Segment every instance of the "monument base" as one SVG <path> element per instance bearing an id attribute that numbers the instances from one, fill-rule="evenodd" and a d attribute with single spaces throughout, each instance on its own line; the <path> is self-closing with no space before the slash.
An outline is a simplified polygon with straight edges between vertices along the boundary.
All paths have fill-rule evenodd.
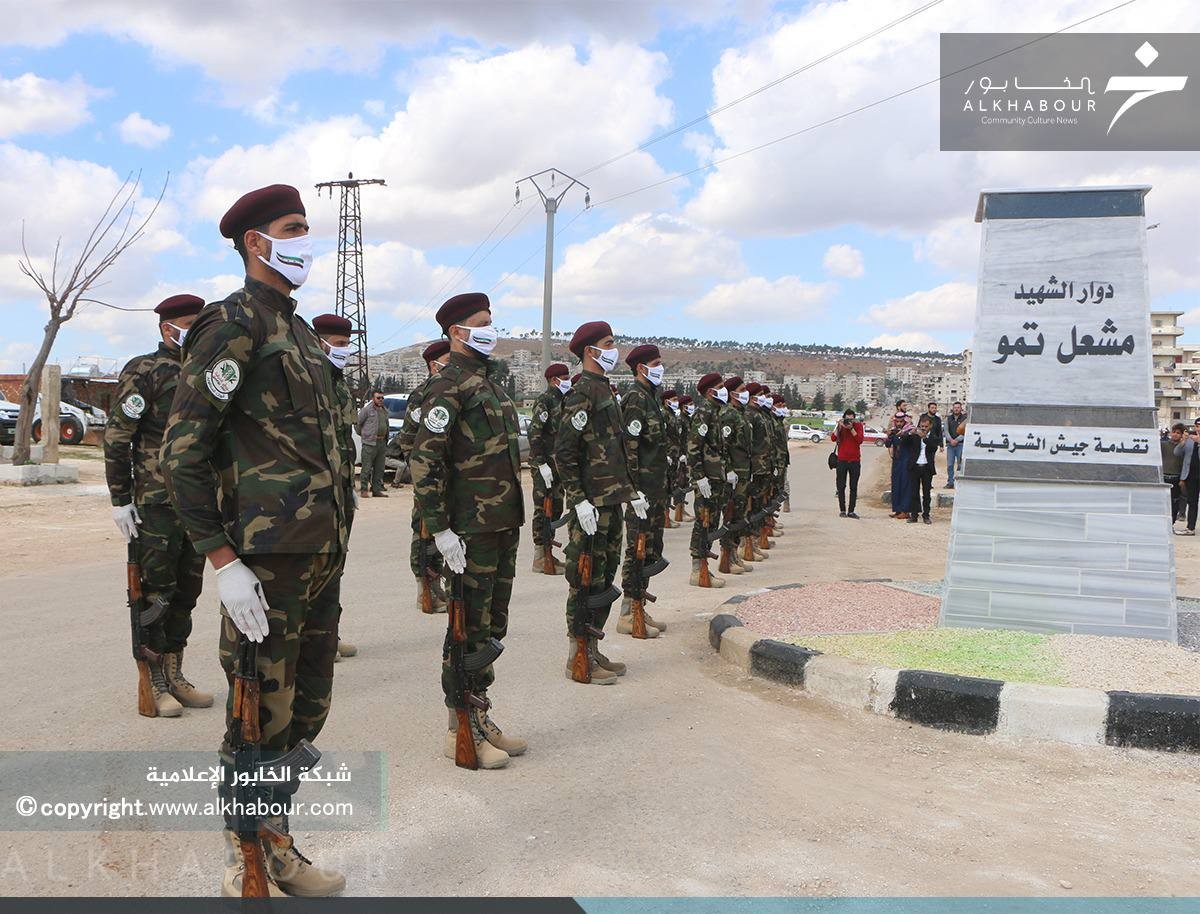
<path id="1" fill-rule="evenodd" d="M 1094 484 L 972 479 L 961 476 L 957 478 L 947 571 L 940 614 L 941 626 L 1018 629 L 1047 633 L 1098 634 L 1177 641 L 1174 554 L 1169 488 L 1162 484 Z"/>

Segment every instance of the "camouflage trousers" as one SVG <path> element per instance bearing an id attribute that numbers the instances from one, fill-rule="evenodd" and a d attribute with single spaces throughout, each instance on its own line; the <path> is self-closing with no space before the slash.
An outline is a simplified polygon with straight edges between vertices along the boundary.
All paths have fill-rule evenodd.
<path id="1" fill-rule="evenodd" d="M 160 620 L 149 628 L 148 641 L 152 651 L 175 653 L 184 649 L 192 629 L 192 613 L 202 589 L 204 557 L 196 552 L 184 531 L 173 506 L 169 504 L 147 504 L 138 507 L 141 522 L 137 541 L 143 591 L 147 606 L 158 600 L 168 607 Z"/>
<path id="2" fill-rule="evenodd" d="M 422 565 L 420 556 L 421 548 L 420 534 L 421 524 L 419 513 L 414 502 L 411 517 L 411 523 L 412 535 L 410 549 L 410 568 L 415 578 L 422 578 Z M 434 545 L 431 533 L 427 548 L 427 556 L 429 564 L 438 574 L 442 574 L 444 563 L 443 558 Z"/>
<path id="3" fill-rule="evenodd" d="M 622 591 L 625 596 L 633 596 L 638 590 L 634 572 L 638 534 L 644 524 L 647 533 L 644 563 L 648 565 L 662 556 L 665 513 L 669 502 L 664 499 L 651 501 L 647 518 L 643 521 L 638 518 L 632 508 L 627 507 L 625 513 L 625 534 L 626 538 L 624 556 L 622 567 Z"/>
<path id="4" fill-rule="evenodd" d="M 704 558 L 710 553 L 703 548 L 703 541 L 706 528 L 704 522 L 705 516 L 709 518 L 708 530 L 714 531 L 721 526 L 722 518 L 718 507 L 719 493 L 714 490 L 714 497 L 705 500 L 696 490 L 693 502 L 694 519 L 689 551 L 692 558 Z"/>
<path id="5" fill-rule="evenodd" d="M 258 667 L 261 677 L 260 719 L 263 750 L 290 750 L 302 739 L 313 741 L 322 729 L 330 708 L 340 612 L 340 585 L 345 559 L 344 552 L 317 554 L 266 554 L 241 556 L 243 563 L 260 578 L 268 607 L 269 636 L 258 646 Z M 222 623 L 219 648 L 220 662 L 232 684 L 239 633 L 222 608 Z M 231 726 L 233 690 L 231 686 L 226 707 L 226 727 Z M 223 752 L 230 751 L 227 733 Z"/>
<path id="6" fill-rule="evenodd" d="M 501 640 L 506 636 L 520 533 L 520 527 L 494 532 L 462 535 L 466 554 L 466 570 L 463 576 L 463 594 L 466 613 L 466 653 L 473 653 L 490 638 Z M 459 689 L 449 658 L 450 635 L 449 630 L 443 647 L 441 680 L 446 707 L 455 708 Z M 472 676 L 471 689 L 477 692 L 486 691 L 495 680 L 494 665 L 489 665 Z M 452 575 L 445 574 L 446 594 L 452 594 Z"/>
<path id="7" fill-rule="evenodd" d="M 753 514 L 762 510 L 771 497 L 771 478 L 768 470 L 763 473 L 757 474 L 751 480 L 748 496 L 748 513 Z M 765 521 L 765 518 L 748 527 L 748 532 L 756 536 L 762 528 Z"/>
<path id="8" fill-rule="evenodd" d="M 621 509 L 619 505 L 598 507 L 597 531 L 592 538 L 592 578 L 591 593 L 601 593 L 613 585 L 621 555 L 622 527 Z M 578 561 L 585 548 L 587 538 L 579 524 L 577 516 L 573 510 L 568 524 L 569 540 L 565 550 L 565 574 L 569 587 L 566 609 L 567 634 L 573 636 L 576 608 L 580 594 L 580 585 Z M 592 621 L 597 628 L 603 628 L 609 616 L 611 607 L 594 611 Z"/>
<path id="9" fill-rule="evenodd" d="M 544 500 L 548 490 L 551 497 L 551 504 L 553 519 L 557 519 L 562 513 L 564 505 L 563 490 L 561 485 L 557 481 L 547 490 L 540 473 L 535 469 L 532 474 L 533 528 L 533 541 L 535 546 L 542 547 L 544 540 Z"/>
<path id="10" fill-rule="evenodd" d="M 728 499 L 724 509 L 725 523 L 735 527 L 737 532 L 722 537 L 721 542 L 723 547 L 734 548 L 746 533 L 745 523 L 747 516 L 747 505 L 749 482 L 739 479 L 737 483 L 730 488 L 725 489 Z"/>

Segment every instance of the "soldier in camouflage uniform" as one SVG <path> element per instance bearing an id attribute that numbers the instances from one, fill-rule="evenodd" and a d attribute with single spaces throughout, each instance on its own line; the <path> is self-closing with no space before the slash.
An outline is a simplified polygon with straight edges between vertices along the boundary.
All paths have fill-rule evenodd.
<path id="1" fill-rule="evenodd" d="M 331 378 L 339 411 L 343 418 L 338 430 L 339 443 L 342 453 L 342 485 L 347 487 L 351 510 L 347 523 L 352 528 L 353 513 L 359 506 L 358 494 L 354 487 L 353 470 L 355 462 L 356 450 L 353 438 L 353 426 L 357 415 L 352 396 L 344 377 L 344 369 L 351 352 L 350 339 L 354 331 L 350 320 L 335 314 L 322 314 L 313 318 L 312 325 L 314 331 L 318 336 L 321 348 L 330 364 Z M 357 647 L 340 636 L 340 620 L 341 608 L 339 605 L 339 634 L 335 663 L 343 658 L 357 656 Z"/>
<path id="2" fill-rule="evenodd" d="M 669 411 L 663 407 L 658 394 L 665 372 L 658 346 L 648 344 L 635 347 L 625 359 L 636 379 L 622 400 L 623 427 L 629 475 L 635 490 L 644 496 L 650 505 L 648 518 L 639 518 L 632 506 L 627 506 L 625 513 L 626 546 L 622 574 L 623 601 L 616 631 L 621 634 L 632 634 L 631 599 L 640 589 L 634 571 L 638 533 L 644 527 L 648 533 L 644 561 L 649 564 L 662 557 L 664 524 L 670 496 L 668 455 L 671 447 Z M 666 623 L 657 622 L 648 611 L 644 611 L 647 637 L 653 638 L 666 629 Z"/>
<path id="3" fill-rule="evenodd" d="M 788 510 L 788 494 L 787 471 L 790 464 L 790 453 L 788 445 L 788 422 L 790 415 L 785 399 L 782 395 L 774 394 L 772 398 L 772 413 L 775 431 L 774 466 L 775 494 L 784 493 L 783 510 Z"/>
<path id="4" fill-rule="evenodd" d="M 746 509 L 750 476 L 750 453 L 752 441 L 752 432 L 743 410 L 746 397 L 743 378 L 735 376 L 722 382 L 728 394 L 718 417 L 727 452 L 727 485 L 724 492 L 724 519 L 731 532 L 721 538 L 721 555 L 719 568 L 722 573 L 741 574 L 754 569 L 741 559 L 737 548 L 746 525 L 747 517 Z"/>
<path id="5" fill-rule="evenodd" d="M 688 442 L 687 459 L 696 493 L 694 500 L 695 517 L 690 546 L 692 570 L 689 582 L 692 586 L 702 586 L 701 561 L 712 557 L 705 544 L 706 533 L 714 531 L 721 525 L 723 500 L 721 496 L 726 486 L 728 457 L 725 436 L 722 435 L 719 415 L 727 395 L 719 374 L 712 372 L 703 376 L 696 386 L 703 399 L 692 416 Z M 718 588 L 725 586 L 725 579 L 710 573 L 711 587 Z"/>
<path id="6" fill-rule="evenodd" d="M 663 529 L 671 529 L 679 525 L 672 520 L 672 509 L 675 491 L 678 486 L 680 417 L 679 418 L 678 392 L 672 388 L 660 393 L 660 401 L 662 405 L 666 427 L 667 492 L 666 507 L 663 513 Z"/>
<path id="7" fill-rule="evenodd" d="M 410 394 L 407 401 L 404 425 L 395 437 L 400 459 L 405 462 L 409 462 L 414 441 L 421 426 L 422 406 L 433 379 L 447 364 L 450 351 L 450 343 L 443 339 L 430 344 L 421 352 L 429 373 L 424 383 Z M 410 567 L 416 582 L 416 598 L 418 609 L 421 605 L 423 580 L 426 576 L 426 570 L 422 561 L 421 518 L 415 497 L 411 513 L 412 535 L 410 549 Z M 432 544 L 432 532 L 427 529 L 424 562 L 440 578 L 444 571 L 444 563 L 440 554 Z M 429 585 L 433 608 L 437 612 L 445 612 L 447 605 L 446 595 L 439 581 L 429 577 Z"/>
<path id="8" fill-rule="evenodd" d="M 297 313 L 291 293 L 303 283 L 313 260 L 304 206 L 295 187 L 275 185 L 244 195 L 221 219 L 221 234 L 232 240 L 246 267 L 245 287 L 205 307 L 188 334 L 180 380 L 172 406 L 161 455 L 167 487 L 193 545 L 215 567 L 222 606 L 220 653 L 223 668 L 232 676 L 240 636 L 259 643 L 261 750 L 265 760 L 281 756 L 303 739 L 315 740 L 329 713 L 337 639 L 340 579 L 347 547 L 352 504 L 347 491 L 339 429 L 345 421 L 325 355 L 314 332 Z M 342 874 L 314 866 L 294 847 L 283 850 L 265 841 L 268 874 L 277 891 L 306 896 L 332 895 L 346 886 Z M 228 865 L 221 890 L 224 895 L 240 895 L 243 867 L 239 842 L 227 827 Z M 221 751 L 225 771 L 232 772 L 232 688 L 226 712 L 227 732 Z M 233 783 L 224 782 L 219 791 L 223 799 L 231 799 Z M 287 817 L 272 816 L 271 824 L 286 832 Z"/>
<path id="9" fill-rule="evenodd" d="M 182 674 L 183 653 L 192 628 L 192 613 L 202 589 L 203 559 L 193 548 L 168 497 L 159 462 L 159 450 L 180 372 L 180 349 L 186 334 L 205 302 L 195 295 L 175 295 L 164 300 L 154 309 L 159 318 L 160 343 L 155 351 L 132 359 L 121 371 L 112 412 L 105 429 L 104 446 L 106 476 L 113 507 L 113 518 L 127 543 L 136 539 L 145 605 L 164 605 L 164 614 L 149 626 L 147 646 L 162 659 L 148 662 L 157 717 L 178 717 L 184 707 L 211 707 L 214 696 L 196 689 Z"/>
<path id="10" fill-rule="evenodd" d="M 650 506 L 644 495 L 635 489 L 630 478 L 624 444 L 622 410 L 613 393 L 606 374 L 616 367 L 619 356 L 610 325 L 598 320 L 581 325 L 574 334 L 568 349 L 584 364 L 581 376 L 566 398 L 555 447 L 556 466 L 563 483 L 564 497 L 569 513 L 569 541 L 566 551 L 566 578 L 570 587 L 565 610 L 569 645 L 565 675 L 572 680 L 579 638 L 585 637 L 584 624 L 602 630 L 610 612 L 611 604 L 589 610 L 582 604 L 588 595 L 600 596 L 610 590 L 618 570 L 622 534 L 621 505 L 627 501 L 639 519 L 645 520 Z M 610 660 L 599 650 L 596 637 L 586 639 L 587 682 L 610 685 L 626 672 L 625 664 Z M 579 558 L 591 543 L 592 571 L 591 585 L 585 590 L 580 579 Z"/>
<path id="11" fill-rule="evenodd" d="M 764 409 L 764 398 L 761 394 L 762 385 L 752 382 L 746 385 L 749 401 L 745 408 L 745 415 L 752 431 L 751 470 L 748 511 L 752 514 L 762 511 L 772 496 L 774 444 L 774 431 L 771 417 Z M 760 521 L 748 527 L 743 536 L 740 550 L 743 561 L 761 561 L 769 557 L 757 547 L 757 538 L 764 522 Z"/>
<path id="12" fill-rule="evenodd" d="M 678 446 L 679 458 L 678 487 L 686 489 L 690 489 L 692 485 L 692 473 L 689 465 L 688 446 L 692 424 L 692 418 L 696 410 L 695 403 L 690 395 L 685 394 L 680 396 L 678 401 L 679 407 Z M 686 509 L 686 493 L 683 497 L 685 503 L 678 519 L 682 522 L 686 522 L 694 520 L 693 514 Z"/>
<path id="13" fill-rule="evenodd" d="M 467 656 L 482 648 L 491 638 L 502 640 L 506 635 L 520 530 L 525 519 L 518 440 L 519 426 L 515 406 L 493 377 L 496 364 L 490 357 L 497 339 L 487 295 L 466 292 L 444 302 L 436 317 L 451 345 L 447 365 L 430 380 L 422 401 L 423 414 L 410 454 L 414 496 L 418 510 L 451 574 L 463 574 Z M 504 733 L 485 711 L 470 707 L 469 714 L 480 768 L 499 768 L 526 751 L 527 742 Z M 449 721 L 444 743 L 445 756 L 454 760 L 457 725 L 456 708 L 462 688 L 451 665 L 448 640 L 443 650 L 441 679 Z M 492 664 L 471 675 L 470 690 L 485 698 L 495 676 Z"/>
<path id="14" fill-rule="evenodd" d="M 554 467 L 554 447 L 556 434 L 562 417 L 564 398 L 571 388 L 568 365 L 554 362 L 543 372 L 548 386 L 534 402 L 528 431 L 529 455 L 533 493 L 533 529 L 534 557 L 531 571 L 546 574 L 544 548 L 546 538 L 544 518 L 546 495 L 550 496 L 552 517 L 556 519 L 561 515 L 564 506 L 561 481 L 556 478 Z M 552 557 L 554 574 L 563 574 L 564 566 L 558 559 Z"/>

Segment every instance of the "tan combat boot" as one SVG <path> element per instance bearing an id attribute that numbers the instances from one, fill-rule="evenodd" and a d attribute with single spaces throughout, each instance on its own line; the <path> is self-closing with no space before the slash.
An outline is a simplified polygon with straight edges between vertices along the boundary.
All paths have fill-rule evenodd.
<path id="1" fill-rule="evenodd" d="M 186 678 L 182 672 L 183 650 L 176 653 L 163 653 L 162 658 L 163 673 L 171 695 L 184 707 L 193 708 L 207 708 L 213 705 L 213 695 L 196 689 Z"/>
<path id="2" fill-rule="evenodd" d="M 700 581 L 700 564 L 701 560 L 698 558 L 693 558 L 691 575 L 689 581 L 689 586 L 701 586 Z M 725 586 L 725 580 L 712 573 L 710 568 L 710 588 L 721 588 Z"/>
<path id="3" fill-rule="evenodd" d="M 345 876 L 339 872 L 315 865 L 294 846 L 286 849 L 277 847 L 269 842 L 264 842 L 268 875 L 287 895 L 302 897 L 327 897 L 343 891 L 346 885 Z M 287 833 L 286 820 L 282 817 L 270 817 L 268 821 L 278 829 Z"/>
<path id="4" fill-rule="evenodd" d="M 339 638 L 337 645 L 337 655 L 342 658 L 353 657 L 358 653 L 357 647 L 352 643 Z"/>
<path id="5" fill-rule="evenodd" d="M 509 763 L 510 757 L 509 753 L 493 744 L 487 738 L 476 722 L 472 727 L 474 737 L 476 755 L 479 768 L 491 770 L 505 767 Z M 444 755 L 448 758 L 455 759 L 458 724 L 456 709 L 448 708 L 448 729 L 444 743 Z"/>
<path id="6" fill-rule="evenodd" d="M 731 567 L 735 567 L 740 568 L 743 573 L 750 573 L 754 571 L 754 566 L 742 558 L 740 548 L 735 548 L 732 553 L 731 560 L 732 558 Z"/>
<path id="7" fill-rule="evenodd" d="M 661 632 L 665 632 L 667 629 L 667 624 L 654 619 L 651 615 L 648 610 L 644 609 L 643 612 L 647 626 L 652 626 Z"/>
<path id="8" fill-rule="evenodd" d="M 534 557 L 531 570 L 536 573 L 545 574 L 544 556 L 539 546 L 537 550 Z M 552 556 L 552 574 L 557 575 L 561 575 L 565 573 L 565 565 L 560 561 L 556 557 Z"/>
<path id="9" fill-rule="evenodd" d="M 737 554 L 736 549 L 731 549 L 727 547 L 722 547 L 723 552 L 727 552 L 729 560 L 728 563 L 728 572 L 722 572 L 727 574 L 739 575 L 744 573 L 745 569 L 737 560 Z"/>
<path id="10" fill-rule="evenodd" d="M 598 639 L 591 639 L 590 645 L 593 667 L 593 678 L 597 667 L 619 676 L 624 676 L 628 670 L 625 663 L 618 661 L 614 661 L 608 658 L 599 650 L 598 643 Z"/>
<path id="11" fill-rule="evenodd" d="M 170 685 L 167 680 L 163 668 L 162 661 L 147 660 L 150 673 L 151 686 L 156 708 L 156 717 L 178 717 L 182 715 L 183 706 L 171 693 Z"/>
<path id="12" fill-rule="evenodd" d="M 618 675 L 614 672 L 599 665 L 593 652 L 589 648 L 590 674 L 591 684 L 607 685 L 617 683 Z M 565 670 L 566 679 L 574 681 L 572 674 L 573 665 L 576 652 L 577 643 L 575 638 L 569 636 L 569 650 Z"/>
<path id="13" fill-rule="evenodd" d="M 242 878 L 245 867 L 240 842 L 230 829 L 222 829 L 225 841 L 225 861 L 226 867 L 222 882 L 221 891 L 221 897 L 241 897 L 242 891 Z M 274 882 L 268 869 L 267 875 L 268 897 L 287 897 L 286 893 L 281 890 Z"/>
<path id="14" fill-rule="evenodd" d="M 505 752 L 510 756 L 517 756 L 522 755 L 527 751 L 528 745 L 526 740 L 511 736 L 505 734 L 488 713 L 476 709 L 475 713 L 477 725 L 492 746 Z"/>
<path id="15" fill-rule="evenodd" d="M 769 554 L 760 549 L 757 544 L 757 537 L 752 543 L 752 547 L 755 557 L 755 561 L 764 561 L 770 558 Z"/>
<path id="16" fill-rule="evenodd" d="M 633 620 L 631 604 L 631 597 L 625 596 L 622 602 L 616 629 L 617 633 L 631 635 L 633 631 Z M 643 610 L 646 626 L 646 638 L 657 638 L 660 630 L 651 624 L 649 614 Z"/>

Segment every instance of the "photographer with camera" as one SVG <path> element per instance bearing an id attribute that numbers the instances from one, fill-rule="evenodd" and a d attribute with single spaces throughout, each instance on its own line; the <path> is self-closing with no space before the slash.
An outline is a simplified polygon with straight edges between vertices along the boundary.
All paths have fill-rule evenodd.
<path id="1" fill-rule="evenodd" d="M 864 428 L 861 422 L 856 421 L 856 412 L 852 409 L 846 409 L 841 420 L 831 435 L 831 440 L 836 443 L 837 460 L 836 467 L 836 489 L 840 512 L 838 516 L 859 519 L 855 512 L 858 483 L 861 471 L 861 446 L 864 440 Z M 849 480 L 849 499 L 847 511 L 846 487 Z"/>

